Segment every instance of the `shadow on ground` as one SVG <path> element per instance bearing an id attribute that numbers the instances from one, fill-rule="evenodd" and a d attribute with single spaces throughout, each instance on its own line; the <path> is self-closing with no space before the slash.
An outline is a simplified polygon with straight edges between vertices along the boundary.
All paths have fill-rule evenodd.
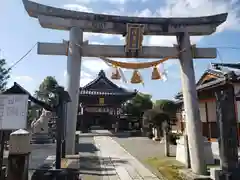
<path id="1" fill-rule="evenodd" d="M 106 157 L 102 157 L 100 158 L 96 156 L 91 156 L 93 157 L 80 157 L 80 173 L 84 175 L 100 176 L 104 176 L 105 175 L 112 176 L 116 175 L 114 167 L 111 167 L 113 163 L 119 165 L 124 164 L 129 162 L 118 159 L 113 159 Z M 101 167 L 100 163 L 101 161 L 104 165 L 104 169 L 103 167 Z M 104 171 L 105 173 L 102 172 Z"/>
<path id="2" fill-rule="evenodd" d="M 95 132 L 91 133 L 84 133 L 80 134 L 79 138 L 80 136 L 80 138 L 83 137 L 91 137 L 89 138 L 93 137 L 106 136 L 120 138 L 125 138 L 138 137 L 142 137 L 141 133 L 139 132 L 131 132 L 125 131 L 127 132 L 121 132 L 113 133 L 115 132 L 103 133 L 99 133 Z"/>
<path id="3" fill-rule="evenodd" d="M 98 151 L 98 149 L 94 144 L 90 143 L 82 143 L 80 144 L 76 144 L 76 152 L 81 153 L 86 152 L 90 153 L 94 153 Z"/>
<path id="4" fill-rule="evenodd" d="M 95 146 L 94 137 L 99 136 L 111 136 L 111 133 L 108 132 L 104 133 L 98 133 L 93 131 L 92 133 L 81 133 L 79 139 L 79 144 L 76 145 L 76 151 L 79 153 L 80 157 L 80 175 L 82 179 L 87 180 L 102 180 L 103 176 L 116 176 L 116 172 L 114 167 L 112 163 L 119 165 L 128 162 L 117 159 L 112 159 L 108 157 L 99 157 L 99 149 Z"/>

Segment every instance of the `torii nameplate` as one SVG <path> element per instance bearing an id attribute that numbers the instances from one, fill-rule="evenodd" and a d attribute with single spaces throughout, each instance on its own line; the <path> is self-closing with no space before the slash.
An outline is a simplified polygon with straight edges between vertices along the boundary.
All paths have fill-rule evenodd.
<path id="1" fill-rule="evenodd" d="M 76 26 L 82 29 L 86 32 L 106 33 L 117 34 L 126 34 L 126 24 L 129 23 L 145 24 L 144 35 L 175 35 L 180 32 L 182 32 L 186 29 L 189 35 L 207 35 L 211 34 L 215 31 L 217 26 L 226 21 L 227 15 L 229 14 L 225 13 L 211 16 L 198 17 L 184 18 L 157 18 L 135 17 L 120 16 L 112 15 L 98 14 L 74 11 L 51 7 L 27 0 L 22 0 L 25 8 L 29 15 L 32 17 L 38 18 L 42 27 L 56 29 L 69 30 L 71 27 Z"/>

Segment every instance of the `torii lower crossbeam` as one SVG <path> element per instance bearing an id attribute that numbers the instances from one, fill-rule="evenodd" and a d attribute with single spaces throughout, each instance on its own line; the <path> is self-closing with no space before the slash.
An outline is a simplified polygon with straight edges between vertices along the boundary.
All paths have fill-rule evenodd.
<path id="1" fill-rule="evenodd" d="M 122 58 L 127 58 L 126 54 L 124 50 L 124 46 L 116 45 L 98 45 L 88 44 L 84 44 L 81 46 L 82 52 L 82 56 L 85 57 L 97 57 L 104 56 L 102 57 Z M 143 46 L 142 50 L 143 51 L 138 53 L 138 58 L 162 58 L 170 56 L 174 56 L 178 54 L 178 49 L 175 47 L 170 47 L 148 46 Z M 66 55 L 67 50 L 68 46 L 67 43 L 38 43 L 38 51 L 37 49 L 38 54 L 45 55 Z M 216 58 L 217 54 L 216 52 L 216 48 L 195 48 L 194 50 L 193 48 L 194 54 L 194 58 L 198 59 L 203 58 Z"/>

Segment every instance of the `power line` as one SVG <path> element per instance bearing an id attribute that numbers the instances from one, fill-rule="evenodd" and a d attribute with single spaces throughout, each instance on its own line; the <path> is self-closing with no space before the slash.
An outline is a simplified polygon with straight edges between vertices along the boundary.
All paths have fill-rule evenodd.
<path id="1" fill-rule="evenodd" d="M 27 53 L 23 55 L 20 59 L 13 64 L 9 69 L 12 69 L 14 67 L 26 57 L 34 48 L 37 44 L 36 42 L 33 47 L 32 45 L 32 48 L 31 49 L 27 51 Z"/>
<path id="2" fill-rule="evenodd" d="M 208 48 L 212 48 L 221 49 L 230 49 L 239 50 L 240 48 L 240 47 L 226 46 L 218 46 L 220 47 L 216 46 L 211 46 L 213 47 L 209 46 L 211 47 L 208 46 Z"/>

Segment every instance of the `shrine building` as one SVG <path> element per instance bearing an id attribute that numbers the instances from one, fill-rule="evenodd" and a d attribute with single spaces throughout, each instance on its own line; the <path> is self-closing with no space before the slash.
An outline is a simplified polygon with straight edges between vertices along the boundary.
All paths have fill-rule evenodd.
<path id="1" fill-rule="evenodd" d="M 137 90 L 129 91 L 114 84 L 111 80 L 107 78 L 105 73 L 102 69 L 98 75 L 98 77 L 83 87 L 79 87 L 79 109 L 78 114 L 77 129 L 80 129 L 92 126 L 101 126 L 110 130 L 117 121 L 120 128 L 127 125 L 125 121 L 121 121 L 120 116 L 122 112 L 121 108 L 124 103 L 132 98 L 137 94 Z"/>
<path id="2" fill-rule="evenodd" d="M 238 132 L 240 136 L 240 63 L 234 64 L 226 63 L 214 63 L 211 68 L 207 69 L 196 84 L 197 88 L 199 103 L 200 116 L 202 124 L 202 134 L 210 140 L 213 141 L 217 140 L 218 136 L 218 131 L 216 111 L 216 100 L 214 94 L 219 87 L 228 86 L 233 86 L 235 93 L 235 107 L 236 119 L 238 128 Z M 185 114 L 183 101 L 181 91 L 174 98 L 178 99 L 177 104 L 179 104 L 179 112 L 177 113 L 178 121 L 178 130 L 183 132 L 185 125 Z M 231 80 L 225 82 L 226 76 Z"/>

